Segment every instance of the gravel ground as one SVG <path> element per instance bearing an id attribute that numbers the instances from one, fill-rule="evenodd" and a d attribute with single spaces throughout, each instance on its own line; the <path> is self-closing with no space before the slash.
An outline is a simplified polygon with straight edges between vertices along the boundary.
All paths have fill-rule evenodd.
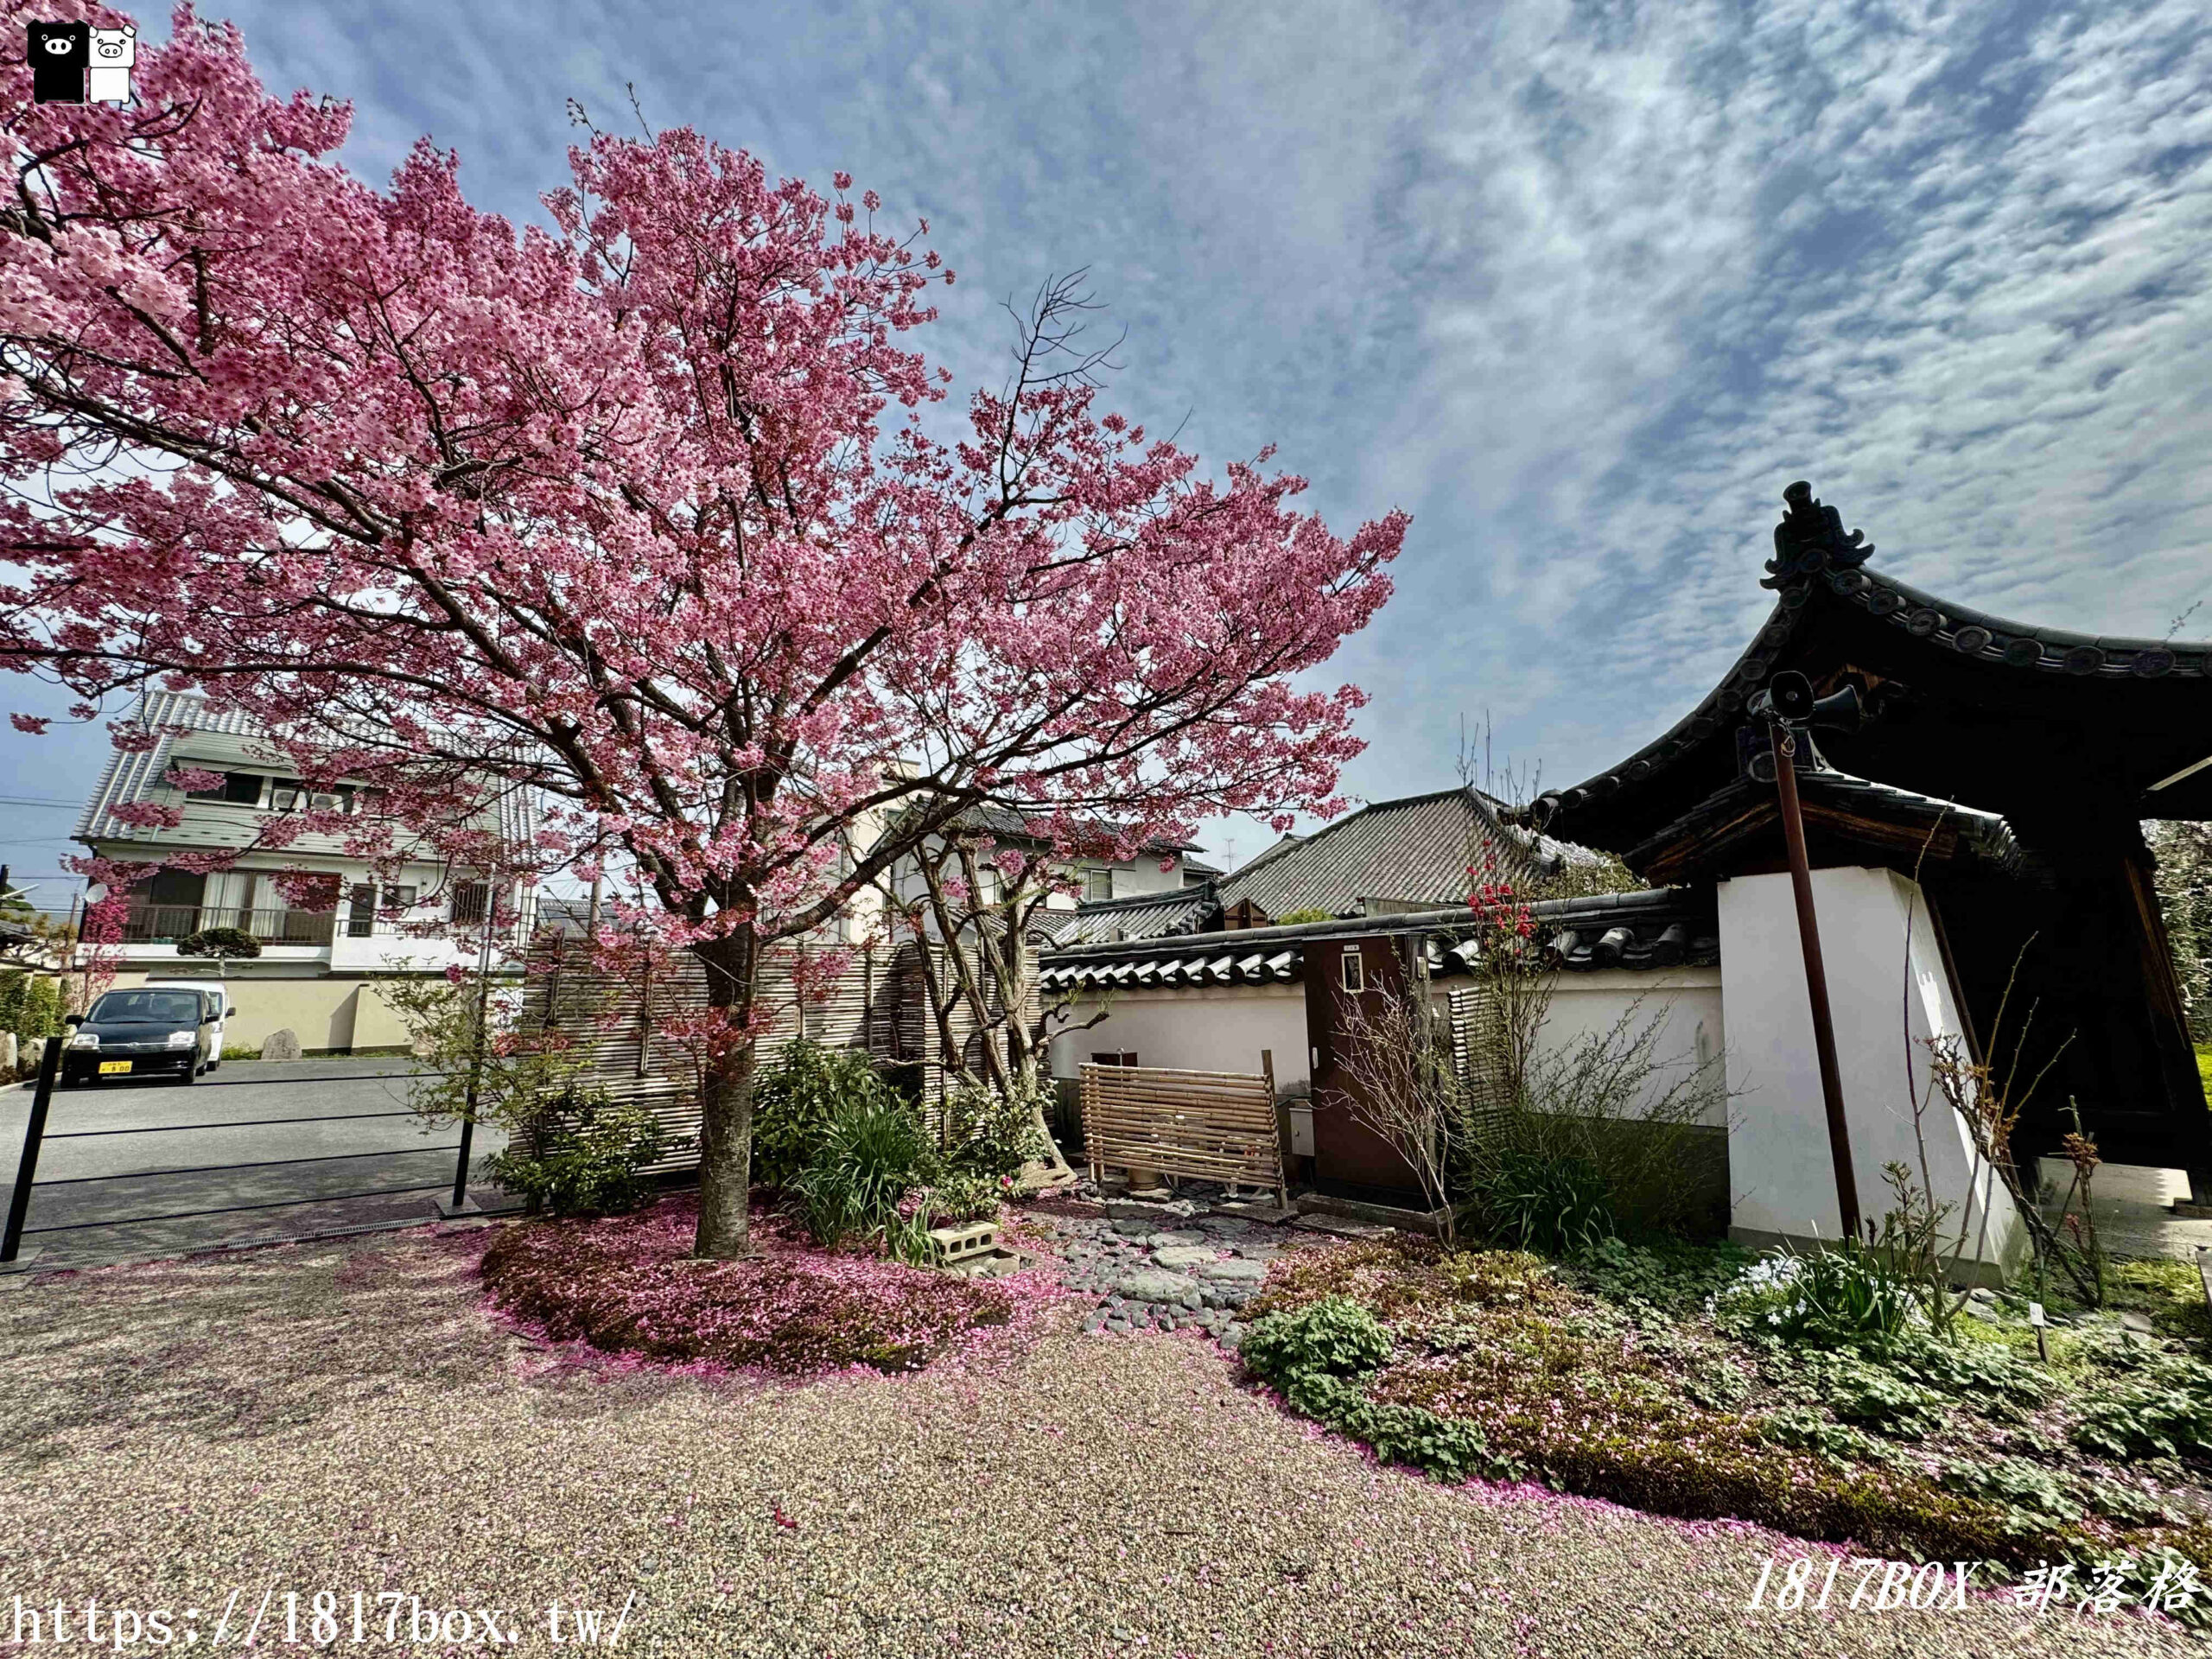
<path id="1" fill-rule="evenodd" d="M 1694 1527 L 1544 1495 L 1452 1490 L 1373 1465 L 1237 1386 L 1229 1361 L 1196 1333 L 1084 1334 L 1082 1303 L 1027 1351 L 907 1378 L 842 1376 L 795 1389 L 575 1363 L 505 1332 L 484 1314 L 474 1276 L 481 1232 L 400 1235 L 10 1283 L 0 1292 L 0 1359 L 9 1407 L 0 1427 L 0 1624 L 13 1605 L 196 1609 L 203 1643 L 233 1590 L 242 1592 L 226 1644 L 273 1585 L 266 1647 L 289 1591 L 299 1594 L 303 1642 L 316 1590 L 338 1592 L 337 1649 L 390 1652 L 373 1598 L 386 1588 L 421 1596 L 424 1607 L 528 1611 L 515 1651 L 574 1653 L 546 1640 L 546 1606 L 631 1607 L 621 1650 L 674 1655 L 1648 1655 L 2168 1654 L 2206 1650 L 2171 1629 L 2136 1619 L 2033 1618 L 1994 1598 L 1961 1611 L 1783 1616 L 1741 1611 L 1764 1560 L 1802 1548 L 1753 1529 Z M 367 1596 L 367 1640 L 352 1641 L 351 1595 Z M 435 1640 L 413 1651 L 476 1650 Z"/>

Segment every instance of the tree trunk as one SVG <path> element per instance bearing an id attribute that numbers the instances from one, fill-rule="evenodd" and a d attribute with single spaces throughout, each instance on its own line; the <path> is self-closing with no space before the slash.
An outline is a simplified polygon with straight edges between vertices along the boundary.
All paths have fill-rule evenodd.
<path id="1" fill-rule="evenodd" d="M 749 1195 L 753 1107 L 752 1087 L 757 1066 L 757 1046 L 747 1027 L 753 1015 L 757 991 L 758 950 L 752 930 L 746 926 L 724 938 L 701 942 L 691 948 L 706 967 L 708 1003 L 728 1022 L 733 1033 L 718 1040 L 709 1053 L 702 1082 L 701 1197 L 694 1255 L 706 1259 L 737 1259 L 753 1254 L 749 1236 Z"/>

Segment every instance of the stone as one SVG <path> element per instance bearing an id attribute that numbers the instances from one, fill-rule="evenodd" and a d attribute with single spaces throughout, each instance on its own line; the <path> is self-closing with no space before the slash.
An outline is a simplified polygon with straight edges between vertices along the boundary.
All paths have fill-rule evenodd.
<path id="1" fill-rule="evenodd" d="M 1230 1237 L 1240 1236 L 1253 1230 L 1255 1224 L 1241 1217 L 1221 1215 L 1209 1215 L 1200 1224 L 1205 1231 L 1214 1235 Z"/>
<path id="2" fill-rule="evenodd" d="M 1980 1302 L 1970 1300 L 1962 1306 L 1960 1311 L 1968 1317 L 1979 1321 L 1993 1325 L 2002 1323 L 2002 1317 L 1993 1304 Z"/>
<path id="3" fill-rule="evenodd" d="M 1268 1272 L 1267 1263 L 1237 1258 L 1205 1263 L 1197 1268 L 1201 1277 L 1214 1283 L 1255 1286 L 1265 1281 Z"/>
<path id="4" fill-rule="evenodd" d="M 2152 1335 L 2156 1333 L 2156 1325 L 2149 1315 L 2136 1311 L 2127 1310 L 2118 1313 L 2118 1322 L 2125 1330 L 2142 1335 Z"/>
<path id="5" fill-rule="evenodd" d="M 1395 1230 L 1380 1224 L 1358 1220 L 1354 1218 L 1319 1213 L 1302 1215 L 1292 1224 L 1306 1230 L 1316 1231 L 1357 1241 L 1370 1241 L 1389 1237 Z"/>
<path id="6" fill-rule="evenodd" d="M 1146 1240 L 1147 1243 L 1156 1250 L 1160 1249 L 1196 1247 L 1205 1243 L 1205 1234 L 1193 1230 L 1166 1230 L 1152 1233 Z"/>
<path id="7" fill-rule="evenodd" d="M 1239 1348 L 1249 1327 L 1240 1322 L 1230 1322 L 1224 1326 L 1219 1334 L 1219 1339 L 1224 1345 L 1234 1351 Z"/>
<path id="8" fill-rule="evenodd" d="M 1185 1275 L 1158 1268 L 1138 1272 L 1123 1280 L 1117 1287 L 1121 1294 L 1131 1300 L 1152 1303 L 1173 1301 L 1194 1288 L 1193 1281 Z"/>
<path id="9" fill-rule="evenodd" d="M 1155 1230 L 1151 1218 L 1126 1217 L 1114 1220 L 1111 1224 L 1116 1234 L 1130 1237 L 1147 1237 Z"/>
<path id="10" fill-rule="evenodd" d="M 1176 1245 L 1155 1249 L 1153 1259 L 1160 1266 L 1174 1271 L 1184 1271 L 1213 1263 L 1217 1257 L 1212 1248 L 1198 1245 Z"/>
<path id="11" fill-rule="evenodd" d="M 1993 1304 L 1997 1299 L 1995 1291 L 1988 1287 L 1975 1287 L 1968 1292 L 1968 1300 L 1973 1302 L 1982 1304 Z"/>
<path id="12" fill-rule="evenodd" d="M 18 1070 L 18 1039 L 14 1033 L 0 1033 L 0 1077 L 13 1077 Z"/>
<path id="13" fill-rule="evenodd" d="M 1116 1333 L 1126 1333 L 1132 1328 L 1130 1319 L 1117 1314 L 1109 1319 L 1106 1323 L 1107 1329 Z"/>
<path id="14" fill-rule="evenodd" d="M 261 1059 L 268 1061 L 294 1061 L 302 1058 L 301 1045 L 297 1033 L 287 1027 L 270 1033 L 263 1041 L 259 1052 Z"/>

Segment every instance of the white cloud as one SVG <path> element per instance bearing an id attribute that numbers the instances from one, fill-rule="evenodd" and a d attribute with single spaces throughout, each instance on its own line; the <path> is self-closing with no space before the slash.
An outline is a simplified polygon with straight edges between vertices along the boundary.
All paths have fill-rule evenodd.
<path id="1" fill-rule="evenodd" d="M 571 92 L 605 125 L 627 125 L 626 80 L 656 122 L 686 122 L 810 178 L 848 167 L 900 217 L 922 213 L 960 277 L 933 347 L 969 385 L 1004 373 L 1002 297 L 1079 264 L 1130 332 L 1117 398 L 1217 461 L 1274 439 L 1340 528 L 1398 504 L 1417 512 L 1396 602 L 1333 666 L 1376 693 L 1352 785 L 1376 797 L 1448 782 L 1459 713 L 1493 710 L 1502 741 L 1563 782 L 1611 762 L 1675 720 L 1748 638 L 1769 601 L 1756 583 L 1783 483 L 1804 476 L 1878 544 L 1878 565 L 1983 608 L 2105 632 L 2152 632 L 2212 588 L 2212 32 L 2198 0 L 2082 0 L 2046 7 L 1820 0 L 1522 0 L 1493 8 L 1294 0 L 1271 8 L 782 3 L 677 16 L 640 7 L 399 4 L 370 12 L 246 0 L 230 7 L 274 85 L 310 84 L 360 104 L 354 160 L 378 177 L 423 128 L 461 149 L 471 194 L 518 217 L 560 176 Z"/>

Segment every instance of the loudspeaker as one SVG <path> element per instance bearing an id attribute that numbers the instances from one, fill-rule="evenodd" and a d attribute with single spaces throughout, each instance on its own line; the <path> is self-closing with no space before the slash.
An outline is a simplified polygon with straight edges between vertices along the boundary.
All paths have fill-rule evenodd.
<path id="1" fill-rule="evenodd" d="M 1751 712 L 1795 728 L 1854 731 L 1863 723 L 1866 715 L 1865 704 L 1856 686 L 1847 685 L 1827 697 L 1815 699 L 1810 682 L 1802 671 L 1784 671 L 1775 675 L 1766 689 L 1751 700 Z"/>

